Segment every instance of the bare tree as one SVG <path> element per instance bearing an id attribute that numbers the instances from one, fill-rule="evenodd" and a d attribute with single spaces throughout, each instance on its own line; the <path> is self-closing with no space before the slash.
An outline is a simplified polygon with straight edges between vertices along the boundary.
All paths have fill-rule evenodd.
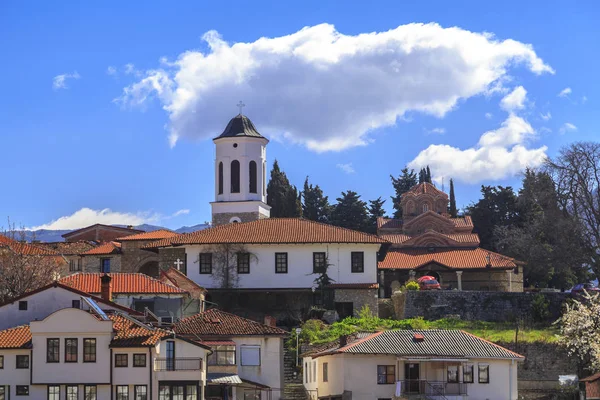
<path id="1" fill-rule="evenodd" d="M 239 286 L 238 265 L 238 257 L 248 257 L 243 262 L 248 261 L 248 269 L 253 261 L 258 261 L 257 256 L 249 252 L 243 244 L 219 243 L 211 246 L 205 251 L 212 253 L 213 271 L 213 276 L 220 288 L 235 288 Z"/>

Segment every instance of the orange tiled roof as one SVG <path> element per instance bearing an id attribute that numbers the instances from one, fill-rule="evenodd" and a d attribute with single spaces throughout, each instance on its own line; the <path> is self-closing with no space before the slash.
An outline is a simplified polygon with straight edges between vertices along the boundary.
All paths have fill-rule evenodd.
<path id="1" fill-rule="evenodd" d="M 473 227 L 473 223 L 471 217 L 469 216 L 463 216 L 465 217 L 452 218 L 450 219 L 454 224 L 457 227 Z"/>
<path id="2" fill-rule="evenodd" d="M 87 241 L 78 241 L 74 242 L 44 242 L 32 244 L 33 246 L 49 250 L 54 251 L 62 255 L 78 255 L 93 249 L 97 247 L 97 243 L 96 245 L 95 242 Z"/>
<path id="3" fill-rule="evenodd" d="M 434 195 L 441 195 L 445 197 L 449 196 L 444 192 L 438 189 L 432 184 L 427 182 L 423 182 L 412 187 L 407 193 L 418 194 L 416 195 L 426 193 Z"/>
<path id="4" fill-rule="evenodd" d="M 126 241 L 147 240 L 158 240 L 172 237 L 181 235 L 180 234 L 166 229 L 160 229 L 155 231 L 147 232 L 121 237 L 116 239 L 118 241 Z"/>
<path id="5" fill-rule="evenodd" d="M 508 269 L 516 267 L 516 261 L 511 258 L 479 248 L 474 249 L 466 249 L 438 250 L 431 252 L 425 249 L 408 249 L 404 250 L 400 249 L 388 252 L 384 260 L 378 264 L 378 269 L 415 269 L 433 263 L 440 264 L 453 269 L 465 269 L 486 268 L 487 261 L 486 256 L 490 253 L 490 262 L 492 268 Z"/>
<path id="6" fill-rule="evenodd" d="M 444 234 L 438 232 L 438 234 L 460 243 L 479 243 L 480 241 L 478 235 L 473 233 L 467 234 Z M 416 238 L 417 236 L 412 237 L 408 235 L 400 234 L 384 234 L 379 236 L 386 240 L 387 240 L 394 244 L 401 244 L 413 238 Z"/>
<path id="7" fill-rule="evenodd" d="M 171 283 L 175 286 L 185 290 L 191 293 L 196 291 L 201 292 L 207 292 L 207 290 L 189 278 L 184 274 L 180 271 L 174 268 L 175 267 L 171 267 L 167 270 L 161 270 L 160 274 L 160 278 L 161 282 Z"/>
<path id="8" fill-rule="evenodd" d="M 107 242 L 100 245 L 99 246 L 85 252 L 81 253 L 81 255 L 103 255 L 116 254 L 120 253 L 121 244 L 117 242 L 111 241 L 112 242 Z"/>
<path id="9" fill-rule="evenodd" d="M 207 337 L 222 336 L 247 336 L 286 335 L 287 332 L 279 328 L 267 325 L 248 319 L 241 317 L 216 309 L 209 310 L 183 319 L 176 323 L 173 328 L 176 333 L 180 335 L 195 335 Z"/>
<path id="10" fill-rule="evenodd" d="M 138 294 L 142 293 L 161 294 L 183 294 L 188 292 L 184 290 L 141 273 L 110 273 L 112 289 L 113 294 Z M 101 279 L 102 273 L 77 273 L 64 277 L 59 280 L 60 283 L 74 288 L 83 292 L 94 294 L 101 293 Z"/>
<path id="11" fill-rule="evenodd" d="M 109 318 L 113 321 L 113 329 L 115 333 L 110 345 L 112 347 L 141 347 L 154 346 L 160 340 L 171 335 L 169 332 L 161 329 L 143 325 L 142 323 L 138 324 L 119 314 L 108 314 Z"/>
<path id="12" fill-rule="evenodd" d="M 299 218 L 269 218 L 243 223 L 234 223 L 222 225 L 167 239 L 152 243 L 143 247 L 150 248 L 164 247 L 173 245 L 194 244 L 241 243 L 248 244 L 329 243 L 363 243 L 384 244 L 386 241 L 374 235 Z"/>
<path id="13" fill-rule="evenodd" d="M 401 229 L 403 225 L 402 220 L 400 219 L 378 217 L 377 220 L 377 228 L 380 229 Z"/>
<path id="14" fill-rule="evenodd" d="M 0 349 L 27 349 L 31 348 L 31 342 L 32 336 L 28 325 L 22 325 L 24 326 L 19 326 L 0 331 Z"/>
<path id="15" fill-rule="evenodd" d="M 378 289 L 380 284 L 376 283 L 335 283 L 333 284 L 328 285 L 328 288 L 337 289 Z"/>
<path id="16" fill-rule="evenodd" d="M 0 247 L 5 246 L 11 249 L 16 253 L 26 255 L 41 255 L 56 256 L 60 255 L 57 252 L 50 249 L 42 248 L 25 243 L 20 242 L 0 234 Z"/>

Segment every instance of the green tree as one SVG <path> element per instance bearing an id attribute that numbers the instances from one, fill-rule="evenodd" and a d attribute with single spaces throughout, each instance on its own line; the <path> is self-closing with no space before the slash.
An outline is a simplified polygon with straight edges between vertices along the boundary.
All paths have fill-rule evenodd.
<path id="1" fill-rule="evenodd" d="M 302 209 L 297 188 L 290 184 L 285 172 L 281 171 L 277 161 L 275 160 L 271 171 L 270 180 L 267 186 L 267 203 L 271 208 L 270 214 L 272 218 L 283 217 L 300 217 L 302 214 Z"/>
<path id="2" fill-rule="evenodd" d="M 393 207 L 395 211 L 393 217 L 396 218 L 402 218 L 402 210 L 401 203 L 402 195 L 410 190 L 414 186 L 417 184 L 417 176 L 414 170 L 407 167 L 401 170 L 401 175 L 397 178 L 390 175 L 391 180 L 395 191 L 395 196 L 391 197 L 393 203 Z"/>
<path id="3" fill-rule="evenodd" d="M 361 200 L 360 199 L 360 195 L 350 189 L 346 192 L 342 192 L 341 197 L 337 198 L 337 203 L 334 207 L 332 214 L 332 222 L 334 225 L 350 229 L 362 231 L 367 231 L 368 225 L 367 203 Z"/>
<path id="4" fill-rule="evenodd" d="M 319 222 L 328 223 L 331 221 L 331 214 L 332 208 L 328 201 L 328 197 L 324 195 L 319 185 L 314 186 L 309 183 L 308 176 L 305 181 L 303 191 L 301 192 L 302 198 L 302 214 L 305 219 Z"/>
<path id="5" fill-rule="evenodd" d="M 369 200 L 368 212 L 369 228 L 368 228 L 370 233 L 377 233 L 377 217 L 386 217 L 385 213 L 385 209 L 383 207 L 386 200 L 382 200 L 379 196 L 376 200 Z"/>
<path id="6" fill-rule="evenodd" d="M 432 178 L 430 168 L 427 164 L 426 171 L 426 182 L 431 183 L 432 183 Z"/>
<path id="7" fill-rule="evenodd" d="M 448 211 L 450 215 L 453 219 L 457 217 L 457 211 L 455 195 L 454 188 L 453 179 L 450 179 L 450 187 L 449 202 L 450 200 Z"/>

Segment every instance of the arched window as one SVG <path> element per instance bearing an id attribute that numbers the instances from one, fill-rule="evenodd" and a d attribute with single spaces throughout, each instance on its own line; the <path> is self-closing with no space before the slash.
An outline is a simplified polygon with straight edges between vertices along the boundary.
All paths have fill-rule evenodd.
<path id="1" fill-rule="evenodd" d="M 221 162 L 219 162 L 218 169 L 218 194 L 223 194 L 223 163 Z"/>
<path id="2" fill-rule="evenodd" d="M 262 168 L 262 180 L 263 196 L 266 196 L 266 168 L 265 163 L 263 163 Z"/>
<path id="3" fill-rule="evenodd" d="M 249 166 L 249 192 L 252 193 L 257 193 L 257 165 L 255 161 L 250 161 Z"/>
<path id="4" fill-rule="evenodd" d="M 427 212 L 429 209 L 429 207 L 427 203 L 426 203 L 424 204 L 423 205 L 423 212 Z"/>
<path id="5" fill-rule="evenodd" d="M 231 163 L 231 193 L 239 193 L 240 191 L 240 164 L 238 160 L 233 160 Z"/>

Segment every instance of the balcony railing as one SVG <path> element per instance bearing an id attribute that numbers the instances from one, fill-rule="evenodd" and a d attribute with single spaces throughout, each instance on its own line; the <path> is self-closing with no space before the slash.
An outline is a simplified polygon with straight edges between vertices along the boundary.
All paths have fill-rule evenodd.
<path id="1" fill-rule="evenodd" d="M 408 395 L 414 395 L 439 396 L 452 395 L 450 396 L 459 395 L 467 395 L 467 384 L 460 382 L 455 383 L 451 382 L 419 380 L 405 380 L 401 382 L 402 388 L 402 393 Z"/>
<path id="2" fill-rule="evenodd" d="M 185 371 L 202 370 L 202 358 L 154 358 L 154 371 Z"/>

